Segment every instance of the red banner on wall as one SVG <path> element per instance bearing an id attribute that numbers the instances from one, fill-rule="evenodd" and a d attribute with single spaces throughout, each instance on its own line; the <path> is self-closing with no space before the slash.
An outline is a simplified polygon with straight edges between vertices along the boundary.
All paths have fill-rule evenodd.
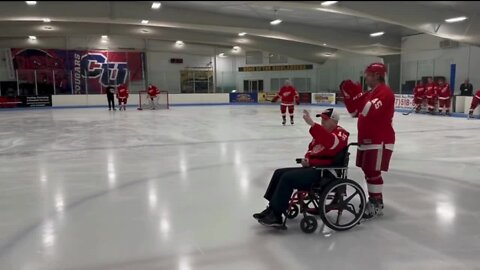
<path id="1" fill-rule="evenodd" d="M 143 78 L 143 58 L 144 56 L 142 52 L 115 52 L 96 50 L 75 50 L 71 51 L 52 49 L 32 49 L 12 48 L 12 59 L 14 67 L 17 72 L 20 81 L 34 83 L 36 74 L 36 81 L 46 85 L 55 83 L 56 86 L 61 88 L 59 92 L 63 91 L 68 92 L 67 88 L 76 93 L 103 93 L 102 89 L 110 85 L 115 86 L 127 83 L 131 81 L 141 81 Z"/>

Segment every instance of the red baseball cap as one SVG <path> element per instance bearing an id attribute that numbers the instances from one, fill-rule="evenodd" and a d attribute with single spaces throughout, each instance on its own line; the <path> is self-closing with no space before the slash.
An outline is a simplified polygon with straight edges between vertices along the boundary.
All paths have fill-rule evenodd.
<path id="1" fill-rule="evenodd" d="M 384 77 L 387 72 L 387 70 L 386 66 L 382 63 L 372 63 L 365 69 L 365 73 L 373 73 L 373 74 L 377 73 L 383 77 Z"/>

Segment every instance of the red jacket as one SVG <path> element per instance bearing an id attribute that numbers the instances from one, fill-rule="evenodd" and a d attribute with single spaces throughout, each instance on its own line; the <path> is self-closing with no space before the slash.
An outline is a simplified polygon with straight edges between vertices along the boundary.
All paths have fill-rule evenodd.
<path id="1" fill-rule="evenodd" d="M 160 92 L 158 88 L 157 87 L 152 85 L 153 86 L 149 86 L 147 90 L 148 95 L 152 97 L 156 97 L 159 92 Z"/>
<path id="2" fill-rule="evenodd" d="M 345 105 L 354 118 L 358 116 L 358 141 L 361 145 L 370 144 L 374 144 L 371 146 L 363 148 L 365 149 L 369 148 L 374 149 L 380 149 L 382 144 L 389 144 L 388 148 L 393 149 L 393 145 L 395 141 L 395 133 L 392 125 L 394 110 L 395 97 L 393 92 L 386 84 L 382 83 L 372 90 L 367 92 L 360 92 L 353 97 L 345 98 Z"/>
<path id="3" fill-rule="evenodd" d="M 423 99 L 425 96 L 425 89 L 426 89 L 424 85 L 417 85 L 416 87 L 415 85 L 414 92 L 414 98 L 418 98 Z"/>
<path id="4" fill-rule="evenodd" d="M 305 154 L 305 158 L 308 159 L 309 166 L 327 166 L 332 164 L 334 156 L 341 151 L 347 146 L 349 134 L 346 130 L 339 126 L 336 127 L 332 132 L 328 132 L 324 127 L 318 124 L 313 125 L 309 131 L 313 139 L 309 144 L 307 153 Z"/>
<path id="5" fill-rule="evenodd" d="M 120 86 L 118 89 L 117 95 L 117 99 L 127 99 L 129 96 L 128 89 L 125 87 L 124 86 Z"/>
<path id="6" fill-rule="evenodd" d="M 442 100 L 449 99 L 451 96 L 451 92 L 450 87 L 448 83 L 446 83 L 442 86 L 439 86 L 438 84 L 436 95 L 437 93 L 438 98 Z"/>
<path id="7" fill-rule="evenodd" d="M 437 95 L 436 90 L 437 85 L 436 84 L 432 82 L 431 84 L 427 83 L 425 87 L 426 87 L 425 94 L 426 98 L 436 98 Z"/>
<path id="8" fill-rule="evenodd" d="M 281 98 L 282 105 L 292 105 L 296 102 L 298 102 L 299 96 L 299 95 L 296 89 L 292 86 L 283 86 L 280 90 L 278 94 L 274 97 L 274 101 L 278 100 L 278 98 Z"/>
<path id="9" fill-rule="evenodd" d="M 384 83 L 379 85 L 371 91 L 365 93 L 365 104 L 359 114 L 358 124 L 358 142 L 361 144 L 394 144 L 395 140 L 395 134 L 392 123 L 393 122 L 395 97 L 393 91 Z"/>
<path id="10" fill-rule="evenodd" d="M 480 100 L 480 90 L 477 90 L 477 91 L 473 97 L 475 99 L 476 98 Z"/>

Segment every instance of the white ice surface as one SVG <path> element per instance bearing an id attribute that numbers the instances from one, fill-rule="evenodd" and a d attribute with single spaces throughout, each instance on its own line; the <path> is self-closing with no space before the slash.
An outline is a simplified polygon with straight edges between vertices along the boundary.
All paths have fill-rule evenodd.
<path id="1" fill-rule="evenodd" d="M 397 132 L 397 141 L 390 171 L 385 174 L 385 214 L 382 218 L 362 224 L 346 232 L 338 233 L 325 230 L 308 236 L 299 230 L 299 218 L 288 223 L 289 231 L 278 231 L 262 227 L 250 215 L 265 208 L 266 202 L 262 197 L 273 170 L 280 167 L 295 166 L 294 159 L 303 155 L 309 140 L 308 129 L 297 108 L 296 126 L 281 126 L 277 106 L 202 106 L 198 107 L 175 107 L 167 111 L 144 111 L 110 112 L 103 109 L 67 109 L 28 111 L 0 111 L 0 270 L 26 270 L 55 269 L 76 270 L 173 269 L 184 270 L 207 269 L 369 269 L 480 269 L 480 121 L 422 115 L 395 115 L 394 125 Z M 342 109 L 341 125 L 352 133 L 351 142 L 356 139 L 356 122 Z M 363 184 L 363 176 L 351 161 L 350 177 Z M 318 112 L 322 107 L 302 107 Z"/>

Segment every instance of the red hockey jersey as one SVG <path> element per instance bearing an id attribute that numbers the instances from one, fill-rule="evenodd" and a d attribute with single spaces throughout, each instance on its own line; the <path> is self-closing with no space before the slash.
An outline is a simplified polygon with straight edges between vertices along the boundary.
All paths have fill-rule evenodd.
<path id="1" fill-rule="evenodd" d="M 393 92 L 386 84 L 382 83 L 372 90 L 365 93 L 365 104 L 359 114 L 358 125 L 358 142 L 362 144 L 393 144 L 395 141 L 395 134 L 392 123 L 393 122 L 395 97 Z"/>
<path id="2" fill-rule="evenodd" d="M 425 96 L 425 89 L 426 89 L 424 85 L 417 85 L 416 87 L 415 85 L 414 92 L 414 98 L 424 98 Z"/>
<path id="3" fill-rule="evenodd" d="M 152 97 L 156 97 L 159 93 L 160 92 L 158 88 L 156 86 L 152 85 L 148 87 L 147 91 L 148 95 Z"/>
<path id="4" fill-rule="evenodd" d="M 437 95 L 436 91 L 437 87 L 438 86 L 434 83 L 427 83 L 425 87 L 425 96 L 428 98 L 435 98 Z"/>
<path id="5" fill-rule="evenodd" d="M 117 97 L 119 99 L 127 99 L 129 96 L 128 90 L 125 86 L 121 86 L 118 88 Z"/>
<path id="6" fill-rule="evenodd" d="M 450 87 L 448 83 L 446 83 L 442 86 L 440 86 L 438 85 L 436 89 L 437 89 L 437 91 L 436 93 L 440 100 L 441 99 L 449 99 L 451 96 L 451 92 Z"/>
<path id="7" fill-rule="evenodd" d="M 393 144 L 388 148 L 392 148 L 395 141 L 395 133 L 392 124 L 393 119 L 395 98 L 393 92 L 386 84 L 382 83 L 372 90 L 368 92 L 361 92 L 361 87 L 359 84 L 353 85 L 350 84 L 349 88 L 354 88 L 353 97 L 344 91 L 342 89 L 342 92 L 345 98 L 345 105 L 352 116 L 359 118 L 357 123 L 358 129 L 358 142 L 363 145 L 366 144 L 372 144 L 371 149 L 381 148 L 383 144 Z M 365 147 L 366 149 L 371 147 Z"/>
<path id="8" fill-rule="evenodd" d="M 478 90 L 477 91 L 473 97 L 474 98 L 480 99 L 480 89 Z"/>
<path id="9" fill-rule="evenodd" d="M 309 131 L 313 139 L 309 144 L 307 153 L 305 154 L 305 158 L 307 159 L 310 166 L 327 166 L 332 164 L 334 156 L 341 151 L 347 146 L 348 142 L 349 133 L 344 129 L 338 125 L 330 134 L 322 125 L 316 124 L 311 127 Z"/>
<path id="10" fill-rule="evenodd" d="M 299 95 L 296 89 L 292 86 L 283 86 L 280 90 L 278 94 L 276 95 L 274 99 L 275 101 L 279 98 L 281 98 L 282 105 L 292 105 L 296 102 L 298 102 L 299 96 Z"/>

